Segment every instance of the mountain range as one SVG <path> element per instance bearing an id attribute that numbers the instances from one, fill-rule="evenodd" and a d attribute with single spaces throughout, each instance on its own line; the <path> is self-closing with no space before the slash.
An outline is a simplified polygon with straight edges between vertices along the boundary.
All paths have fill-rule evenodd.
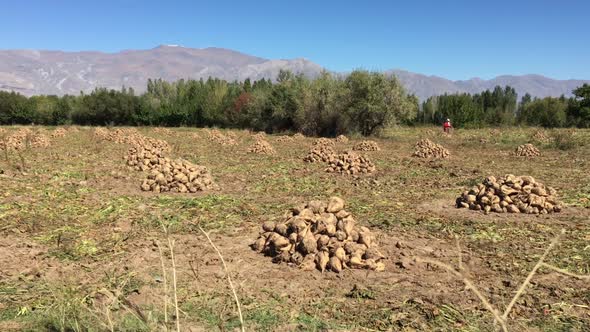
<path id="1" fill-rule="evenodd" d="M 147 50 L 126 50 L 115 53 L 107 53 L 95 51 L 72 52 L 39 50 L 0 50 L 0 90 L 15 91 L 25 95 L 54 94 L 78 94 L 82 91 L 88 92 L 97 87 L 119 89 L 123 86 L 132 87 L 138 92 L 145 91 L 148 78 L 160 78 L 170 81 L 186 78 L 196 79 L 214 77 L 232 81 L 236 80 L 269 78 L 274 79 L 282 68 L 314 78 L 323 70 L 322 66 L 304 58 L 290 59 L 266 59 L 223 48 L 190 48 L 174 45 L 161 45 Z M 416 94 L 422 100 L 433 95 L 461 92 L 474 93 L 500 86 L 511 85 L 520 96 L 527 92 L 536 97 L 571 95 L 571 91 L 584 83 L 590 83 L 590 80 L 557 80 L 539 75 L 501 76 L 488 80 L 478 78 L 454 81 L 435 76 L 430 76 L 397 69 L 384 72 L 396 75 L 409 92 Z"/>

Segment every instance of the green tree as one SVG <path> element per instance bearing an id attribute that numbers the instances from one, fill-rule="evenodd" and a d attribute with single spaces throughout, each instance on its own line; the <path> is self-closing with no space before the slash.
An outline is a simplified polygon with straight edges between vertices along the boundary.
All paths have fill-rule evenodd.
<path id="1" fill-rule="evenodd" d="M 583 127 L 586 128 L 590 127 L 590 86 L 586 83 L 572 91 L 575 97 L 575 101 L 570 104 L 568 108 L 568 114 L 570 118 L 573 118 L 573 123 L 579 127 Z"/>
<path id="2" fill-rule="evenodd" d="M 349 116 L 351 122 L 357 131 L 364 135 L 369 135 L 374 134 L 377 130 L 395 122 L 402 122 L 414 118 L 417 111 L 417 106 L 407 100 L 407 96 L 404 89 L 395 76 L 388 77 L 379 73 L 356 70 L 351 73 L 344 82 L 347 100 L 345 108 L 346 112 Z"/>

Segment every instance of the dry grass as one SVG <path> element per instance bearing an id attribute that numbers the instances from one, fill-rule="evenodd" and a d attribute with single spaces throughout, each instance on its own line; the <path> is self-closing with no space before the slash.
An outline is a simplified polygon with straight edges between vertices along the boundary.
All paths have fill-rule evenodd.
<path id="1" fill-rule="evenodd" d="M 239 317 L 241 329 L 242 332 L 245 332 L 244 322 L 240 302 L 238 297 L 229 272 L 225 261 L 219 249 L 215 245 L 211 239 L 207 232 L 205 232 L 199 225 L 198 227 L 199 231 L 204 234 L 210 244 L 216 252 L 220 259 L 221 260 L 224 271 L 227 278 L 228 283 L 233 295 L 237 309 Z"/>
<path id="2" fill-rule="evenodd" d="M 462 265 L 461 250 L 458 240 L 456 242 L 459 255 L 458 264 L 458 268 L 456 269 L 449 265 L 439 261 L 431 259 L 418 257 L 415 258 L 417 262 L 424 263 L 439 267 L 444 269 L 463 281 L 466 287 L 474 293 L 484 306 L 493 316 L 495 321 L 500 327 L 502 331 L 507 332 L 508 317 L 514 306 L 524 293 L 539 268 L 544 267 L 562 274 L 579 279 L 586 280 L 590 280 L 590 275 L 580 275 L 555 267 L 544 262 L 547 256 L 559 243 L 566 231 L 563 228 L 558 235 L 553 239 L 528 275 L 512 298 L 510 302 L 502 313 L 491 305 L 489 301 L 475 285 L 473 281 L 464 274 Z"/>

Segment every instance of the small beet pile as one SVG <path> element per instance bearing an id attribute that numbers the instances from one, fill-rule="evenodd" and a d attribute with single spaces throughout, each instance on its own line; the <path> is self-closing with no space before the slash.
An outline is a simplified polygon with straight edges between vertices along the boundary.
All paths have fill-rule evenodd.
<path id="1" fill-rule="evenodd" d="M 346 136 L 342 135 L 338 135 L 335 140 L 336 142 L 341 143 L 347 143 L 349 140 Z"/>
<path id="2" fill-rule="evenodd" d="M 538 129 L 532 137 L 533 140 L 537 142 L 544 143 L 549 143 L 553 141 L 553 137 L 552 137 L 548 135 L 543 131 Z"/>
<path id="3" fill-rule="evenodd" d="M 94 131 L 94 136 L 99 139 L 106 140 L 107 136 L 108 138 L 109 133 L 108 129 L 101 127 L 96 127 Z"/>
<path id="4" fill-rule="evenodd" d="M 172 132 L 169 128 L 161 127 L 155 127 L 154 129 L 153 127 L 153 132 L 159 134 L 168 135 L 172 134 Z"/>
<path id="5" fill-rule="evenodd" d="M 139 135 L 137 135 L 132 138 L 133 146 L 128 150 L 128 154 L 124 158 L 128 166 L 138 171 L 149 171 L 147 178 L 143 180 L 140 186 L 141 190 L 159 193 L 163 192 L 182 193 L 195 193 L 201 191 L 218 189 L 218 186 L 214 183 L 211 175 L 206 167 L 194 164 L 183 159 L 173 160 L 165 156 L 164 152 L 170 150 L 168 143 L 162 140 L 155 139 Z"/>
<path id="6" fill-rule="evenodd" d="M 61 127 L 54 130 L 51 135 L 51 138 L 61 138 L 66 136 L 67 130 Z"/>
<path id="7" fill-rule="evenodd" d="M 194 193 L 207 190 L 215 190 L 219 187 L 214 183 L 211 175 L 206 167 L 193 164 L 185 160 L 180 159 L 175 161 L 165 159 L 162 163 L 153 168 L 148 176 L 141 185 L 142 191 L 152 191 L 157 193 L 164 192 L 189 193 Z"/>
<path id="8" fill-rule="evenodd" d="M 331 197 L 327 203 L 323 201 L 311 201 L 307 204 L 295 207 L 286 213 L 283 221 L 275 223 L 266 221 L 262 226 L 262 232 L 258 239 L 251 245 L 252 249 L 271 257 L 274 263 L 285 263 L 299 267 L 304 270 L 312 270 L 316 268 L 322 272 L 329 270 L 338 273 L 348 268 L 382 271 L 386 268 L 383 262 L 384 256 L 378 251 L 375 237 L 367 227 L 356 228 L 354 219 L 350 213 L 345 210 L 345 203 L 341 198 Z"/>
<path id="9" fill-rule="evenodd" d="M 126 162 L 127 166 L 131 167 L 137 171 L 145 171 L 153 169 L 170 161 L 169 159 L 164 157 L 164 151 L 157 147 L 147 144 L 143 145 L 135 145 L 127 150 L 128 152 L 124 159 Z"/>
<path id="10" fill-rule="evenodd" d="M 375 141 L 367 140 L 365 140 L 360 142 L 353 147 L 353 150 L 360 151 L 378 151 L 381 149 Z"/>
<path id="11" fill-rule="evenodd" d="M 275 140 L 278 142 L 290 142 L 294 141 L 293 137 L 285 135 L 281 136 L 280 136 Z"/>
<path id="12" fill-rule="evenodd" d="M 335 143 L 333 140 L 326 138 L 319 138 L 312 143 L 312 146 L 324 146 L 335 147 Z"/>
<path id="13" fill-rule="evenodd" d="M 36 133 L 32 135 L 31 134 L 30 141 L 31 147 L 36 148 L 41 148 L 48 147 L 50 146 L 50 142 L 49 138 L 45 135 L 40 133 Z"/>
<path id="14" fill-rule="evenodd" d="M 528 143 L 523 145 L 518 146 L 514 152 L 515 157 L 516 156 L 525 157 L 531 157 L 540 156 L 540 151 L 532 144 Z"/>
<path id="15" fill-rule="evenodd" d="M 367 173 L 371 173 L 375 171 L 375 166 L 369 158 L 365 156 L 363 156 L 351 151 L 347 151 L 334 156 L 328 163 L 328 167 L 324 171 L 332 173 L 334 172 L 346 175 L 351 175 Z"/>
<path id="16" fill-rule="evenodd" d="M 328 162 L 333 159 L 336 153 L 332 147 L 327 145 L 314 145 L 308 153 L 303 159 L 306 162 L 314 163 L 317 162 Z"/>
<path id="17" fill-rule="evenodd" d="M 457 208 L 468 208 L 472 210 L 482 211 L 487 214 L 488 212 L 508 213 L 544 214 L 562 211 L 562 203 L 558 201 L 556 189 L 550 187 L 546 187 L 543 183 L 537 182 L 532 176 L 516 176 L 509 174 L 498 180 L 492 176 L 487 177 L 482 183 L 463 193 L 456 201 Z"/>
<path id="18" fill-rule="evenodd" d="M 145 136 L 141 135 L 135 128 L 118 128 L 114 130 L 110 130 L 105 128 L 100 127 L 95 129 L 94 134 L 96 138 L 103 140 L 111 141 L 118 144 L 136 144 L 138 140 L 142 140 Z"/>
<path id="19" fill-rule="evenodd" d="M 266 133 L 261 131 L 262 132 L 258 132 L 252 136 L 256 140 L 265 140 L 266 138 Z"/>
<path id="20" fill-rule="evenodd" d="M 30 148 L 31 135 L 33 135 L 31 130 L 28 128 L 22 128 L 15 132 L 11 135 L 7 137 L 6 141 L 6 145 L 8 149 L 18 150 L 22 150 L 26 148 L 28 143 Z"/>
<path id="21" fill-rule="evenodd" d="M 304 135 L 300 133 L 295 133 L 293 136 L 294 139 L 301 139 L 305 138 L 305 135 Z"/>
<path id="22" fill-rule="evenodd" d="M 248 152 L 251 153 L 273 155 L 276 153 L 274 149 L 271 144 L 266 141 L 266 140 L 258 138 L 255 143 L 251 146 L 249 147 Z"/>
<path id="23" fill-rule="evenodd" d="M 214 142 L 223 146 L 230 146 L 235 145 L 238 143 L 237 142 L 234 138 L 229 135 L 225 135 L 218 130 L 214 129 L 207 132 L 207 136 L 208 140 Z"/>
<path id="24" fill-rule="evenodd" d="M 428 139 L 422 139 L 416 143 L 413 155 L 414 157 L 425 158 L 435 158 L 442 159 L 447 158 L 451 155 L 448 150 L 442 146 L 433 142 Z"/>

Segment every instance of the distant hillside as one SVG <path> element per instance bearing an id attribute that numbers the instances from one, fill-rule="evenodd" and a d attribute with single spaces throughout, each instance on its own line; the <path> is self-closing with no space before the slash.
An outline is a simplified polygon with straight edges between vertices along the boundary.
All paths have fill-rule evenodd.
<path id="1" fill-rule="evenodd" d="M 147 78 L 160 78 L 170 81 L 186 78 L 194 79 L 212 77 L 233 80 L 276 78 L 280 69 L 286 69 L 312 77 L 316 76 L 323 68 L 319 65 L 305 59 L 274 60 L 261 58 L 222 48 L 212 48 L 196 49 L 170 45 L 163 45 L 149 50 L 127 50 L 116 53 L 108 53 L 88 51 L 80 52 L 47 51 L 39 50 L 0 50 L 0 90 L 16 91 L 26 95 L 45 94 L 77 94 L 81 91 L 87 92 L 99 87 L 119 89 L 123 86 L 132 87 L 139 92 L 145 91 Z M 419 74 L 401 70 L 393 70 L 387 72 L 397 75 L 409 91 L 424 99 L 432 95 L 457 92 L 478 92 L 499 85 L 512 85 L 521 96 L 526 92 L 538 97 L 549 96 L 570 95 L 572 89 L 588 81 L 576 80 L 556 80 L 537 75 L 511 76 L 500 76 L 490 80 L 473 79 L 464 81 L 451 81 L 444 78 Z"/>
<path id="2" fill-rule="evenodd" d="M 467 80 L 452 81 L 441 77 L 418 74 L 402 70 L 393 70 L 388 72 L 397 76 L 407 89 L 423 99 L 433 95 L 439 95 L 445 93 L 465 92 L 470 93 L 476 93 L 488 89 L 493 89 L 496 85 L 503 86 L 509 85 L 516 89 L 519 96 L 523 96 L 527 92 L 534 96 L 540 97 L 565 95 L 570 96 L 573 89 L 585 83 L 590 83 L 590 80 L 557 80 L 538 75 L 526 75 L 518 76 L 504 75 L 488 80 L 484 80 L 476 78 Z"/>
<path id="3" fill-rule="evenodd" d="M 276 77 L 280 69 L 286 69 L 312 76 L 321 71 L 320 66 L 304 59 L 282 60 L 268 60 L 225 49 L 217 48 L 196 49 L 164 45 L 148 50 L 127 50 L 112 54 L 99 52 L 72 52 L 25 50 L 10 50 L 0 51 L 0 89 L 18 91 L 25 95 L 42 94 L 77 94 L 81 91 L 90 91 L 97 87 L 103 87 L 119 89 L 123 86 L 132 87 L 137 91 L 145 91 L 147 78 L 160 78 L 170 81 L 186 78 L 199 78 L 216 77 L 228 80 L 258 79 L 272 77 Z"/>

